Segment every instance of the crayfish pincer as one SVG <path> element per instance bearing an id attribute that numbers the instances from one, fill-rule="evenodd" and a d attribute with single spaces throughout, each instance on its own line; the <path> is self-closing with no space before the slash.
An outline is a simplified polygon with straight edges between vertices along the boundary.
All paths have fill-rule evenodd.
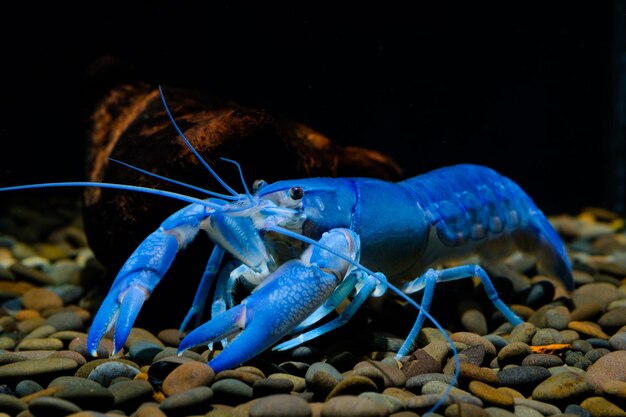
<path id="1" fill-rule="evenodd" d="M 237 366 L 268 348 L 287 349 L 333 330 L 348 321 L 369 297 L 392 291 L 420 310 L 415 323 L 397 354 L 398 359 L 408 354 L 425 318 L 435 321 L 428 313 L 437 283 L 472 277 L 479 277 L 490 300 L 510 323 L 519 324 L 522 320 L 501 301 L 487 273 L 477 264 L 463 265 L 445 269 L 431 268 L 449 259 L 490 251 L 495 241 L 511 251 L 516 249 L 535 255 L 539 271 L 561 280 L 568 289 L 573 289 L 572 271 L 563 243 L 544 215 L 522 189 L 511 180 L 486 167 L 474 165 L 459 165 L 443 168 L 396 183 L 367 178 L 309 178 L 268 183 L 256 181 L 252 190 L 247 187 L 240 170 L 243 193 L 239 193 L 219 177 L 194 149 L 178 126 L 161 96 L 168 115 L 180 138 L 223 187 L 224 193 L 199 189 L 208 198 L 200 198 L 144 187 L 107 183 L 78 182 L 31 185 L 6 188 L 2 191 L 49 186 L 95 186 L 150 193 L 187 202 L 187 206 L 172 214 L 140 244 L 121 269 L 94 319 L 88 338 L 88 350 L 95 355 L 100 339 L 113 328 L 116 352 L 122 348 L 142 305 L 166 273 L 177 253 L 192 241 L 200 231 L 206 232 L 214 245 L 194 301 L 181 326 L 181 332 L 193 324 L 196 328 L 181 342 L 180 349 L 220 340 L 227 346 L 210 364 L 217 371 Z M 241 285 L 251 289 L 251 294 L 238 304 L 233 296 L 233 289 Z M 316 327 L 319 322 L 347 299 L 350 304 L 336 317 Z M 214 294 L 210 303 L 211 320 L 202 325 L 202 314 L 209 294 Z M 420 307 L 409 295 L 423 290 Z M 157 176 L 139 168 L 131 167 L 149 175 Z M 285 336 L 293 337 L 276 345 Z M 176 181 L 179 186 L 192 186 Z"/>

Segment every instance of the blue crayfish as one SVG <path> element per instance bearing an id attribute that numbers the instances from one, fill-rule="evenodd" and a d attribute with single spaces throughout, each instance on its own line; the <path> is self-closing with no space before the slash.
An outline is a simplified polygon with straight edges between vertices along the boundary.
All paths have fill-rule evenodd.
<path id="1" fill-rule="evenodd" d="M 240 194 L 223 181 L 193 148 L 177 125 L 161 95 L 167 113 L 181 138 L 225 189 L 226 194 L 200 190 L 211 198 L 200 199 L 161 190 L 118 184 L 82 182 L 39 184 L 4 188 L 0 191 L 57 186 L 95 186 L 145 192 L 178 199 L 191 203 L 170 216 L 140 244 L 121 269 L 95 317 L 87 339 L 88 351 L 95 356 L 101 338 L 113 327 L 115 351 L 122 349 L 142 305 L 168 270 L 178 251 L 192 241 L 200 230 L 204 230 L 215 244 L 192 306 L 180 327 L 183 331 L 193 320 L 197 327 L 182 340 L 178 351 L 220 340 L 227 347 L 208 363 L 216 372 L 236 366 L 274 345 L 286 336 L 295 336 L 273 348 L 287 349 L 335 329 L 348 321 L 369 296 L 382 296 L 389 288 L 420 310 L 414 326 L 397 354 L 398 358 L 407 355 L 428 313 L 436 283 L 471 277 L 479 277 L 489 298 L 510 323 L 519 324 L 522 320 L 501 301 L 486 272 L 478 265 L 467 265 L 438 270 L 430 268 L 442 261 L 476 252 L 488 254 L 494 244 L 534 254 L 542 271 L 561 280 L 568 289 L 573 289 L 571 268 L 562 242 L 544 215 L 518 185 L 488 168 L 474 165 L 459 165 L 440 169 L 396 183 L 367 178 L 314 178 L 280 181 L 270 185 L 258 180 L 250 193 L 242 177 L 244 193 Z M 241 282 L 253 291 L 238 305 L 232 299 L 233 287 Z M 318 327 L 314 325 L 348 298 L 349 306 L 335 318 Z M 210 321 L 200 325 L 206 299 L 214 286 Z M 406 295 L 422 290 L 421 307 Z M 237 261 L 230 269 L 223 265 L 226 252 Z M 199 189 L 173 180 L 177 184 Z M 131 167 L 150 175 L 159 176 Z"/>

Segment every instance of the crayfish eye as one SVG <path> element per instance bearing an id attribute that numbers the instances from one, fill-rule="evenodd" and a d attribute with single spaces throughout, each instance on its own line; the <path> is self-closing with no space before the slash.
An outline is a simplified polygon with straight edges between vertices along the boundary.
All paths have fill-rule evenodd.
<path id="1" fill-rule="evenodd" d="M 257 193 L 256 192 L 267 184 L 264 180 L 260 179 L 258 179 L 254 181 L 253 186 L 253 192 Z"/>
<path id="2" fill-rule="evenodd" d="M 289 195 L 292 200 L 300 200 L 302 199 L 304 195 L 304 191 L 302 187 L 300 187 L 296 186 L 289 189 Z"/>

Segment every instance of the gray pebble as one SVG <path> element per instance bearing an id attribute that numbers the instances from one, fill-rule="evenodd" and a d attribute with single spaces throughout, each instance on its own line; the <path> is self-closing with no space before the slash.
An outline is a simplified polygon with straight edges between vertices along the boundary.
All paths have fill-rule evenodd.
<path id="1" fill-rule="evenodd" d="M 346 417 L 388 417 L 389 411 L 387 407 L 377 404 L 365 398 L 348 395 L 343 395 L 332 398 L 321 406 L 321 417 L 335 417 L 339 416 Z"/>
<path id="2" fill-rule="evenodd" d="M 308 368 L 304 377 L 308 385 L 312 384 L 314 375 L 318 372 L 322 371 L 329 375 L 337 382 L 341 381 L 343 378 L 342 374 L 334 367 L 328 363 L 322 362 L 315 362 Z"/>
<path id="3" fill-rule="evenodd" d="M 525 405 L 515 405 L 514 408 L 514 414 L 518 417 L 544 417 L 544 415 L 540 412 L 533 408 Z"/>
<path id="4" fill-rule="evenodd" d="M 535 334 L 530 341 L 533 346 L 538 346 L 552 344 L 558 344 L 562 343 L 562 338 L 560 333 L 558 330 L 551 328 L 543 328 L 537 330 Z"/>
<path id="5" fill-rule="evenodd" d="M 562 306 L 557 306 L 547 310 L 545 314 L 545 327 L 555 329 L 559 331 L 567 329 L 567 325 L 571 320 L 571 316 L 569 311 L 566 307 Z"/>
<path id="6" fill-rule="evenodd" d="M 486 339 L 494 345 L 497 351 L 499 351 L 505 346 L 509 343 L 505 338 L 499 335 L 493 334 L 489 334 L 484 336 L 485 340 Z"/>
<path id="7" fill-rule="evenodd" d="M 490 417 L 515 417 L 517 416 L 513 413 L 509 411 L 502 408 L 496 407 L 488 407 L 484 409 Z"/>
<path id="8" fill-rule="evenodd" d="M 593 348 L 602 348 L 611 349 L 611 346 L 608 340 L 606 340 L 598 338 L 592 338 L 585 339 L 590 343 Z"/>
<path id="9" fill-rule="evenodd" d="M 609 343 L 612 348 L 616 350 L 626 350 L 626 332 L 619 332 L 614 335 L 609 339 Z"/>
<path id="10" fill-rule="evenodd" d="M 30 360 L 25 360 L 0 366 L 0 380 L 14 379 L 18 380 L 27 379 L 39 380 L 41 378 L 46 379 L 52 376 L 68 372 L 75 370 L 78 366 L 74 360 L 62 358 L 51 358 L 43 360 L 36 359 Z"/>
<path id="11" fill-rule="evenodd" d="M 586 359 L 587 359 L 592 363 L 593 363 L 601 357 L 611 352 L 609 349 L 603 348 L 596 348 L 589 351 L 584 355 Z"/>
<path id="12" fill-rule="evenodd" d="M 515 406 L 525 406 L 534 409 L 539 412 L 543 415 L 548 416 L 560 413 L 561 412 L 559 408 L 553 405 L 546 402 L 534 400 L 523 398 L 514 398 L 513 402 Z"/>
<path id="13" fill-rule="evenodd" d="M 390 413 L 394 413 L 403 410 L 405 407 L 404 402 L 398 398 L 392 396 L 379 393 L 375 392 L 366 392 L 359 394 L 359 397 L 365 398 L 377 404 L 384 406 L 388 408 Z"/>
<path id="14" fill-rule="evenodd" d="M 74 312 L 65 311 L 67 312 L 60 312 L 52 315 L 46 319 L 45 323 L 52 326 L 59 331 L 68 330 L 74 330 L 78 331 L 83 329 L 83 323 L 80 317 Z"/>
<path id="15" fill-rule="evenodd" d="M 448 375 L 440 373 L 431 373 L 429 374 L 423 374 L 412 377 L 407 380 L 405 386 L 406 389 L 415 393 L 421 393 L 423 386 L 432 381 L 440 381 L 447 384 L 451 384 L 453 379 L 451 375 Z"/>
<path id="16" fill-rule="evenodd" d="M 32 380 L 25 379 L 21 381 L 17 384 L 15 388 L 15 392 L 18 397 L 23 397 L 34 393 L 42 390 L 44 388 L 40 384 Z"/>
<path id="17" fill-rule="evenodd" d="M 250 417 L 308 417 L 312 415 L 312 411 L 307 401 L 300 397 L 287 394 L 278 394 L 262 398 L 254 402 L 254 404 L 250 407 L 249 414 Z"/>
<path id="18" fill-rule="evenodd" d="M 206 406 L 213 397 L 213 392 L 211 388 L 204 386 L 200 386 L 171 396 L 167 398 L 160 404 L 159 408 L 168 415 L 183 415 L 204 414 Z"/>
<path id="19" fill-rule="evenodd" d="M 547 368 L 563 365 L 562 359 L 558 355 L 550 354 L 533 353 L 523 358 L 521 365 L 524 366 L 539 366 Z"/>
<path id="20" fill-rule="evenodd" d="M 514 327 L 508 339 L 509 343 L 520 342 L 524 343 L 527 345 L 531 343 L 532 338 L 537 330 L 536 326 L 528 322 L 524 322 Z"/>
<path id="21" fill-rule="evenodd" d="M 543 367 L 539 366 L 519 366 L 500 370 L 500 371 L 497 375 L 498 382 L 503 386 L 516 388 L 517 387 L 521 387 L 529 385 L 535 385 L 543 381 L 551 376 L 550 371 Z"/>
<path id="22" fill-rule="evenodd" d="M 153 393 L 152 385 L 148 381 L 142 380 L 123 380 L 111 384 L 108 389 L 114 397 L 114 403 L 113 407 L 116 408 L 131 411 L 135 409 L 142 403 L 151 400 Z"/>
<path id="23" fill-rule="evenodd" d="M 50 325 L 45 324 L 43 325 L 38 327 L 33 330 L 24 337 L 24 339 L 42 338 L 46 338 L 50 336 L 56 332 L 56 328 Z"/>
<path id="24" fill-rule="evenodd" d="M 294 388 L 293 382 L 287 379 L 273 378 L 264 378 L 254 382 L 252 387 L 253 389 L 253 397 L 256 398 L 263 397 L 271 395 L 280 394 L 286 394 L 291 392 Z"/>
<path id="25" fill-rule="evenodd" d="M 75 413 L 82 412 L 81 408 L 72 402 L 59 398 L 43 396 L 30 401 L 28 408 L 30 412 L 36 416 L 57 417 L 63 417 Z"/>
<path id="26" fill-rule="evenodd" d="M 576 404 L 570 404 L 565 408 L 564 412 L 567 413 L 572 414 L 579 417 L 591 417 L 591 415 L 589 411 L 581 407 L 580 405 Z"/>
<path id="27" fill-rule="evenodd" d="M 239 380 L 230 378 L 222 379 L 213 383 L 211 387 L 215 395 L 216 402 L 229 405 L 236 405 L 247 401 L 253 398 L 253 388 L 247 384 Z"/>
<path id="28" fill-rule="evenodd" d="M 158 345 L 150 341 L 141 340 L 134 343 L 129 349 L 129 356 L 136 361 L 140 363 L 145 363 L 147 364 L 152 363 L 156 355 L 164 350 L 163 346 Z"/>
<path id="29" fill-rule="evenodd" d="M 577 351 L 581 351 L 579 352 L 585 353 L 592 350 L 594 348 L 593 347 L 589 342 L 585 340 L 580 339 L 575 341 L 572 344 L 572 350 Z"/>
<path id="30" fill-rule="evenodd" d="M 12 395 L 6 394 L 0 394 L 0 413 L 6 413 L 9 415 L 14 416 L 18 414 L 27 409 L 27 404 L 21 400 Z"/>
<path id="31" fill-rule="evenodd" d="M 105 388 L 96 382 L 85 378 L 70 376 L 64 376 L 54 379 L 48 386 L 48 388 L 55 388 L 59 390 L 53 396 L 70 401 L 84 409 L 97 410 L 108 410 L 113 405 L 114 399 L 113 395 Z"/>
<path id="32" fill-rule="evenodd" d="M 51 289 L 63 300 L 64 305 L 74 304 L 79 302 L 84 293 L 84 289 L 80 286 L 69 284 L 63 285 L 57 285 Z"/>
<path id="33" fill-rule="evenodd" d="M 112 361 L 108 361 L 97 366 L 88 374 L 88 379 L 96 382 L 105 387 L 109 387 L 112 380 L 118 377 L 125 377 L 132 378 L 140 372 L 137 368 L 124 363 Z"/>

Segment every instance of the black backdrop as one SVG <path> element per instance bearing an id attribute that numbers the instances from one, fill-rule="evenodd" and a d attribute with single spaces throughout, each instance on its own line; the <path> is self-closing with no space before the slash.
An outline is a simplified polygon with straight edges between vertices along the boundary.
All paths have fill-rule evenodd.
<path id="1" fill-rule="evenodd" d="M 547 213 L 576 212 L 585 205 L 607 206 L 609 200 L 607 155 L 611 105 L 611 59 L 613 14 L 610 2 L 588 2 L 584 6 L 563 2 L 474 5 L 432 2 L 436 4 L 357 6 L 340 8 L 309 3 L 247 5 L 219 0 L 196 6 L 187 2 L 163 1 L 131 4 L 101 3 L 84 6 L 48 5 L 37 7 L 30 4 L 2 12 L 2 74 L 0 125 L 0 185 L 12 185 L 32 182 L 82 179 L 83 171 L 84 118 L 106 80 L 129 74 L 148 82 L 196 88 L 305 122 L 339 142 L 372 147 L 392 155 L 410 176 L 453 163 L 468 162 L 488 165 L 518 181 Z M 94 71 L 93 62 L 106 54 L 126 63 L 107 72 Z M 259 162 L 271 161 L 271 150 Z"/>

